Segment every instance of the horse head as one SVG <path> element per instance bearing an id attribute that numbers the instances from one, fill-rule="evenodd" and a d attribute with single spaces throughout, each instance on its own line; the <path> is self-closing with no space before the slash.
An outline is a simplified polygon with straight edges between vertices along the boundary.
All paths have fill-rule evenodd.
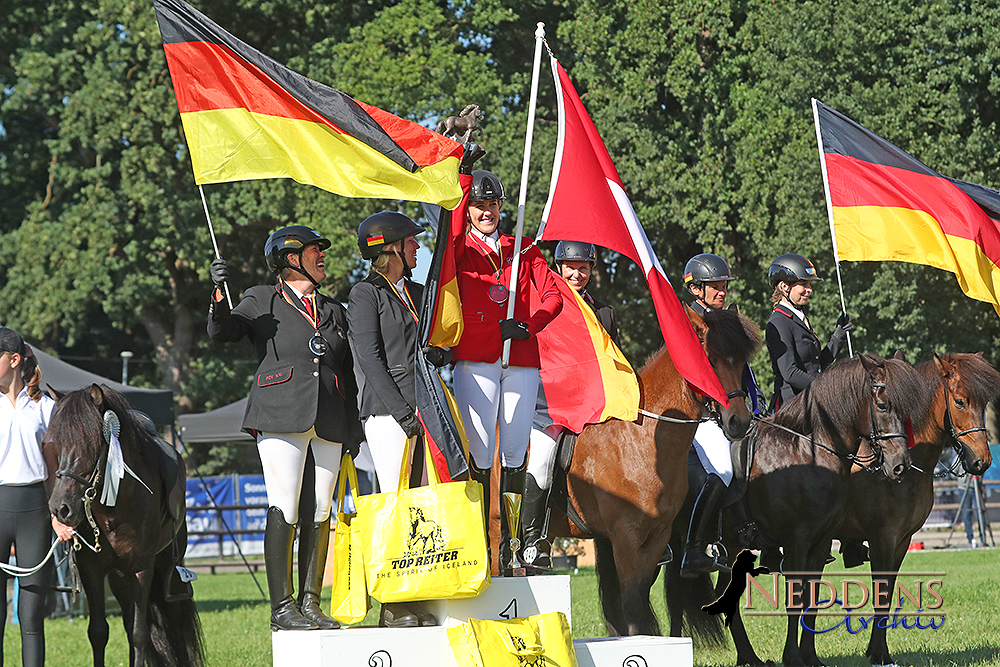
<path id="1" fill-rule="evenodd" d="M 959 456 L 964 469 L 968 474 L 981 475 L 990 467 L 992 460 L 984 418 L 986 406 L 1000 394 L 1000 373 L 982 358 L 982 353 L 974 354 L 947 354 L 942 356 L 934 355 L 933 361 L 935 374 L 940 380 L 932 402 L 931 414 L 939 428 L 946 433 L 951 445 Z"/>
<path id="2" fill-rule="evenodd" d="M 687 309 L 689 318 L 712 366 L 729 400 L 729 407 L 723 408 L 713 401 L 711 409 L 715 411 L 721 427 L 729 440 L 738 440 L 745 436 L 752 418 L 746 403 L 747 395 L 744 384 L 744 373 L 750 359 L 760 350 L 762 343 L 758 328 L 732 306 L 726 310 L 713 310 L 700 317 L 691 309 Z"/>
<path id="3" fill-rule="evenodd" d="M 859 354 L 859 361 L 867 377 L 867 382 L 870 392 L 866 408 L 859 413 L 857 427 L 861 433 L 868 432 L 865 438 L 876 457 L 880 458 L 882 471 L 889 480 L 899 481 L 911 465 L 911 461 L 906 430 L 906 420 L 913 413 L 915 403 L 906 398 L 908 392 L 914 392 L 919 396 L 917 372 L 908 364 L 900 359 L 884 359 L 875 355 Z"/>
<path id="4" fill-rule="evenodd" d="M 104 411 L 112 410 L 121 417 L 124 440 L 128 423 L 123 409 L 124 399 L 108 388 L 94 384 L 89 388 L 67 393 L 60 398 L 47 431 L 43 447 L 47 460 L 56 460 L 55 478 L 49 501 L 49 510 L 62 523 L 69 526 L 77 526 L 90 518 L 90 505 L 97 502 L 97 495 L 103 480 L 108 451 L 102 432 Z"/>

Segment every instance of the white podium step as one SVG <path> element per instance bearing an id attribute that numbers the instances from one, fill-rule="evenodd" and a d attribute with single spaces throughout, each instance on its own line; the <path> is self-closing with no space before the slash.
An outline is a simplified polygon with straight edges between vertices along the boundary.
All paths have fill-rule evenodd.
<path id="1" fill-rule="evenodd" d="M 569 575 L 531 577 L 493 578 L 489 587 L 476 598 L 438 600 L 422 603 L 442 622 L 440 627 L 396 629 L 358 627 L 335 630 L 294 632 L 272 632 L 272 664 L 277 667 L 458 667 L 447 638 L 446 628 L 466 622 L 471 618 L 500 620 L 562 610 L 572 626 Z M 694 658 L 690 638 L 641 637 L 573 640 L 579 667 L 691 667 Z"/>

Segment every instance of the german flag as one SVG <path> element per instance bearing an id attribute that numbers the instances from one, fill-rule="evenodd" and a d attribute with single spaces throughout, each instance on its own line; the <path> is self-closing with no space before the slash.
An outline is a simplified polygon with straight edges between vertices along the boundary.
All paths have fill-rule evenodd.
<path id="1" fill-rule="evenodd" d="M 427 331 L 423 333 L 421 340 L 426 340 L 429 345 L 445 347 L 455 347 L 461 339 L 464 328 L 464 320 L 458 286 L 454 246 L 455 240 L 465 232 L 467 200 L 471 188 L 472 176 L 463 174 L 459 176 L 463 194 L 461 204 L 452 211 L 442 211 L 439 222 L 436 246 L 425 289 L 427 308 L 423 322 L 427 322 Z"/>
<path id="2" fill-rule="evenodd" d="M 839 260 L 874 261 L 894 260 L 933 266 L 954 273 L 964 293 L 970 297 L 991 303 L 1000 315 L 1000 191 L 943 176 L 902 150 L 840 113 L 814 99 L 813 107 L 836 254 Z"/>
<path id="3" fill-rule="evenodd" d="M 337 90 L 304 77 L 239 40 L 181 0 L 154 0 L 154 5 L 197 184 L 268 178 L 289 178 L 345 196 L 411 200 L 435 203 L 452 209 L 462 200 L 457 173 L 463 146 L 428 129 L 358 101 Z"/>

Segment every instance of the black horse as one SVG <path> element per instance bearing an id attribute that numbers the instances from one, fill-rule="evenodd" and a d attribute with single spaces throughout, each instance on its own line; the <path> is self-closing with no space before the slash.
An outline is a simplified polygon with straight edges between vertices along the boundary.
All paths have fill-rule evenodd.
<path id="1" fill-rule="evenodd" d="M 832 367 L 757 429 L 757 450 L 749 478 L 747 496 L 750 514 L 765 534 L 785 549 L 784 571 L 791 573 L 788 580 L 802 581 L 797 590 L 810 590 L 809 582 L 819 577 L 847 502 L 852 465 L 856 460 L 881 469 L 883 477 L 898 481 L 910 466 L 903 423 L 908 416 L 926 413 L 929 400 L 918 372 L 903 361 L 865 354 Z M 679 576 L 679 563 L 668 564 L 664 584 L 671 621 L 671 635 L 679 636 L 685 619 L 691 632 L 713 643 L 722 643 L 722 629 L 717 619 L 702 612 L 699 607 L 715 598 L 728 585 L 729 575 L 721 572 L 714 594 L 707 574 L 688 580 Z M 815 655 L 814 634 L 806 631 L 799 642 L 797 616 L 790 616 L 782 662 L 789 665 L 821 665 Z M 764 664 L 752 649 L 737 608 L 729 627 L 737 647 L 737 664 Z M 723 540 L 731 554 L 738 550 L 731 512 L 725 512 Z M 677 545 L 687 527 L 677 522 L 671 539 Z M 807 616 L 804 622 L 812 627 L 816 616 Z"/>
<path id="2" fill-rule="evenodd" d="M 105 615 L 104 582 L 106 578 L 123 611 L 123 622 L 130 648 L 129 666 L 142 667 L 148 664 L 169 667 L 199 666 L 205 662 L 200 622 L 189 585 L 180 582 L 176 568 L 186 548 L 184 501 L 185 473 L 180 456 L 152 432 L 130 408 L 122 395 L 102 385 L 57 396 L 57 405 L 43 445 L 47 461 L 56 461 L 55 481 L 49 503 L 50 511 L 64 524 L 75 527 L 85 545 L 75 553 L 89 609 L 88 637 L 92 646 L 95 667 L 104 667 L 109 628 Z M 116 502 L 101 503 L 107 476 L 106 464 L 115 439 L 119 444 L 126 471 L 119 484 Z M 121 425 L 118 437 L 105 437 L 112 430 L 104 425 L 113 421 Z"/>

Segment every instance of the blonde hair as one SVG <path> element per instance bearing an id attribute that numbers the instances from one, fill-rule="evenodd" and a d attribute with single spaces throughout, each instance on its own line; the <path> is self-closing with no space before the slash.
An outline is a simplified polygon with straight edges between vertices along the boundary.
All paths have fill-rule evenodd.
<path id="1" fill-rule="evenodd" d="M 392 255 L 383 253 L 374 258 L 371 262 L 372 269 L 380 273 L 384 273 L 386 272 L 391 261 Z"/>
<path id="2" fill-rule="evenodd" d="M 775 286 L 774 290 L 771 296 L 772 304 L 776 305 L 784 298 L 784 294 L 781 292 L 779 287 Z"/>

